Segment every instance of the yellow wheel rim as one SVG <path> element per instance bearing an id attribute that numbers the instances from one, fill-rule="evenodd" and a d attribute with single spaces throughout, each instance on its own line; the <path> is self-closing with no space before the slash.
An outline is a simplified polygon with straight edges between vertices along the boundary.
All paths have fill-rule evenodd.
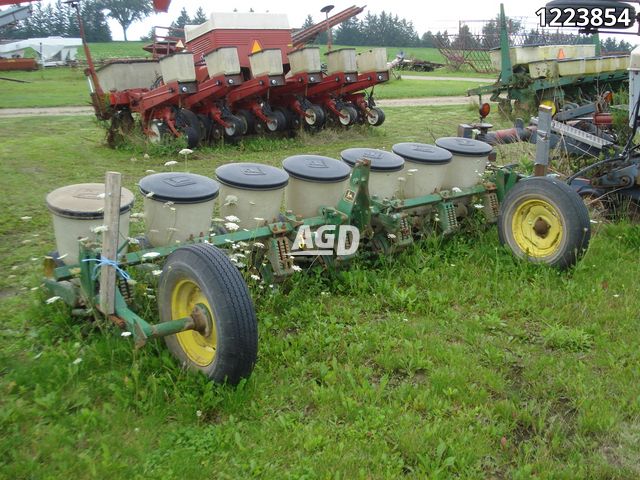
<path id="1" fill-rule="evenodd" d="M 554 100 L 549 99 L 541 101 L 541 105 L 543 105 L 549 107 L 552 109 L 552 116 L 554 116 L 556 114 L 557 110 L 556 104 Z"/>
<path id="2" fill-rule="evenodd" d="M 198 285 L 193 281 L 184 279 L 179 281 L 173 288 L 171 301 L 172 319 L 178 319 L 190 316 L 195 306 L 200 305 L 206 307 L 209 317 L 212 321 L 211 332 L 207 337 L 194 330 L 185 331 L 175 335 L 182 349 L 191 361 L 195 364 L 203 367 L 211 364 L 215 358 L 217 341 L 217 334 L 215 326 L 215 319 L 211 308 L 205 296 Z"/>
<path id="3" fill-rule="evenodd" d="M 559 250 L 563 239 L 563 224 L 561 216 L 555 206 L 543 200 L 537 199 L 529 199 L 517 206 L 512 219 L 512 231 L 514 240 L 521 251 L 533 258 L 543 258 L 551 256 Z"/>

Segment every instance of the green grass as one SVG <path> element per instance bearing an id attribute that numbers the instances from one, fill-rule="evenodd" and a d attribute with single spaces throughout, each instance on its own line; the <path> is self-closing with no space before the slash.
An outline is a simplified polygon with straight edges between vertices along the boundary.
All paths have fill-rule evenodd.
<path id="1" fill-rule="evenodd" d="M 0 272 L 0 478 L 402 478 L 593 478 L 626 479 L 639 477 L 640 397 L 638 298 L 640 231 L 638 225 L 603 225 L 582 262 L 573 270 L 564 273 L 514 260 L 498 243 L 495 229 L 472 231 L 446 240 L 431 238 L 404 253 L 371 265 L 360 262 L 333 277 L 302 273 L 276 293 L 254 292 L 260 327 L 260 357 L 253 376 L 238 388 L 213 387 L 198 375 L 182 372 L 159 341 L 139 351 L 112 326 L 74 320 L 62 304 L 44 305 L 45 294 L 38 288 L 42 256 L 53 249 L 51 221 L 43 203 L 46 192 L 70 183 L 101 181 L 107 169 L 123 172 L 125 185 L 136 193 L 136 212 L 143 206 L 135 185 L 147 170 L 166 171 L 165 162 L 179 155 L 141 147 L 113 151 L 102 145 L 103 131 L 88 117 L 0 119 Z M 231 161 L 259 161 L 277 165 L 290 154 L 309 153 L 337 156 L 343 148 L 355 146 L 388 147 L 399 141 L 433 142 L 434 137 L 453 134 L 457 124 L 475 115 L 465 107 L 387 108 L 387 123 L 375 131 L 354 129 L 342 134 L 331 132 L 290 140 L 250 140 L 241 146 L 201 150 L 188 162 L 188 170 L 211 176 L 216 166 Z M 518 161 L 532 152 L 500 149 L 500 161 Z M 151 320 L 156 317 L 151 300 L 142 313 Z"/>
<path id="2" fill-rule="evenodd" d="M 467 90 L 478 86 L 480 84 L 475 82 L 455 81 L 440 81 L 436 80 L 432 81 L 412 80 L 403 79 L 397 80 L 393 79 L 389 82 L 375 87 L 376 98 L 383 99 L 418 98 L 428 97 L 466 95 Z"/>
<path id="3" fill-rule="evenodd" d="M 0 80 L 0 86 L 3 92 L 0 98 L 0 108 L 56 107 L 67 106 L 88 105 L 90 102 L 88 85 L 81 68 L 50 68 L 33 72 L 3 72 L 2 77 L 25 81 L 30 83 L 19 83 Z"/>
<path id="4" fill-rule="evenodd" d="M 33 72 L 8 72 L 1 76 L 26 81 L 30 83 L 19 83 L 0 80 L 0 84 L 3 89 L 3 94 L 0 98 L 0 108 L 54 107 L 88 105 L 89 101 L 88 85 L 81 68 L 52 68 Z M 447 81 L 392 80 L 387 84 L 376 87 L 379 98 L 406 98 L 455 95 L 464 95 L 468 89 L 479 86 L 475 82 Z"/>

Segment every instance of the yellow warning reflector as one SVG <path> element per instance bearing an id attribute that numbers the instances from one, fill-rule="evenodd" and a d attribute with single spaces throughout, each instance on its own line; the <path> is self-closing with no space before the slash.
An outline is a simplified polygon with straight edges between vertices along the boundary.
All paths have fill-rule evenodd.
<path id="1" fill-rule="evenodd" d="M 558 53 L 557 58 L 559 60 L 565 59 L 566 58 L 565 54 L 564 49 L 561 48 Z"/>
<path id="2" fill-rule="evenodd" d="M 256 53 L 262 51 L 262 47 L 259 41 L 255 39 L 252 45 L 251 53 Z"/>
<path id="3" fill-rule="evenodd" d="M 179 50 L 183 50 L 185 47 L 182 41 L 183 40 L 179 40 L 176 45 L 176 49 Z"/>

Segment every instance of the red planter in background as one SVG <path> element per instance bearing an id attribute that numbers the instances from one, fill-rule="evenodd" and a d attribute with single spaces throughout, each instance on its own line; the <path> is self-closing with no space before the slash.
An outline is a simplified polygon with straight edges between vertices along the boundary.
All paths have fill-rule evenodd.
<path id="1" fill-rule="evenodd" d="M 163 12 L 167 12 L 168 11 L 171 0 L 153 0 L 154 8 L 157 11 Z"/>

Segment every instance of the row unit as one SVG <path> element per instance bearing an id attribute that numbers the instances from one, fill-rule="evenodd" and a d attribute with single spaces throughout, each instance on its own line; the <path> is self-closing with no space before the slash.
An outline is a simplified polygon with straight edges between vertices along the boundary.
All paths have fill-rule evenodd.
<path id="1" fill-rule="evenodd" d="M 220 166 L 215 171 L 216 179 L 189 173 L 156 173 L 143 178 L 138 184 L 144 199 L 145 235 L 152 247 L 166 246 L 208 235 L 216 206 L 229 231 L 241 228 L 250 230 L 275 221 L 284 209 L 302 218 L 318 216 L 322 207 L 335 207 L 348 189 L 351 169 L 360 160 L 370 161 L 369 194 L 380 199 L 399 199 L 420 197 L 442 190 L 470 188 L 481 182 L 492 148 L 486 143 L 458 137 L 447 137 L 436 140 L 436 145 L 413 143 L 400 143 L 393 146 L 392 152 L 362 148 L 347 149 L 341 153 L 342 161 L 317 155 L 296 155 L 283 160 L 282 168 L 256 163 L 233 163 Z M 103 222 L 104 184 L 79 184 L 58 189 L 47 196 L 47 204 L 53 215 L 58 253 L 66 264 L 78 263 L 78 238 L 96 236 L 93 230 Z M 121 202 L 120 236 L 123 246 L 129 237 L 129 218 L 135 195 L 123 188 Z"/>

